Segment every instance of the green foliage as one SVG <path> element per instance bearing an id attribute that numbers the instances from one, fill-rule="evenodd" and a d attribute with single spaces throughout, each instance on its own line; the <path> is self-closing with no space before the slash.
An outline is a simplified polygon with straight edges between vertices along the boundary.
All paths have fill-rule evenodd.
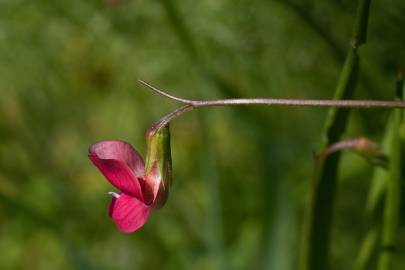
<path id="1" fill-rule="evenodd" d="M 153 213 L 145 227 L 134 234 L 122 235 L 107 216 L 108 192 L 114 190 L 87 159 L 87 146 L 101 139 L 122 139 L 131 143 L 142 155 L 146 151 L 145 132 L 151 124 L 175 107 L 173 103 L 147 92 L 137 82 L 138 78 L 147 80 L 177 95 L 191 98 L 244 97 L 332 98 L 349 42 L 356 9 L 354 1 L 183 1 L 100 0 L 96 1 L 52 1 L 2 0 L 0 7 L 0 269 L 278 269 L 296 269 L 304 212 L 307 202 L 313 160 L 311 153 L 322 139 L 321 132 L 327 110 L 306 108 L 209 108 L 193 112 L 171 124 L 173 163 L 173 183 L 170 196 L 164 208 Z M 401 0 L 372 2 L 367 43 L 361 54 L 358 86 L 354 98 L 393 98 L 392 85 L 399 63 L 404 60 L 403 12 L 405 5 Z M 343 153 L 332 235 L 332 269 L 350 269 L 367 226 L 362 220 L 372 168 L 357 156 Z M 353 111 L 344 137 L 367 136 L 379 141 L 388 117 L 387 111 Z M 398 238 L 398 250 L 403 252 L 405 240 L 401 227 Z M 396 270 L 405 267 L 404 258 L 396 258 Z"/>

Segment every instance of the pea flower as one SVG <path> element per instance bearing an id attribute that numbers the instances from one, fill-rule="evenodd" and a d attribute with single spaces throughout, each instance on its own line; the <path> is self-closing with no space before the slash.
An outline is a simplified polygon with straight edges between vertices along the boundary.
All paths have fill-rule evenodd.
<path id="1" fill-rule="evenodd" d="M 119 140 L 105 140 L 94 144 L 89 147 L 89 158 L 113 186 L 119 190 L 119 192 L 108 192 L 112 197 L 109 208 L 109 214 L 117 226 L 120 231 L 127 233 L 134 232 L 145 224 L 152 210 L 162 207 L 166 202 L 171 181 L 171 160 L 170 137 L 169 126 L 157 128 L 153 126 L 146 132 L 147 146 L 146 164 L 139 154 L 129 143 Z"/>

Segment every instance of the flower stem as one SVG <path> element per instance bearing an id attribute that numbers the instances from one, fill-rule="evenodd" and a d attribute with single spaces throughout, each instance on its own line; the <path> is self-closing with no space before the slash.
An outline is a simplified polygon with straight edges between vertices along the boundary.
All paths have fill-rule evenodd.
<path id="1" fill-rule="evenodd" d="M 159 126 L 162 127 L 166 125 L 184 113 L 200 107 L 226 106 L 249 105 L 287 106 L 308 106 L 315 107 L 356 108 L 360 109 L 373 108 L 405 108 L 405 102 L 401 101 L 373 100 L 353 100 L 333 99 L 335 100 L 321 99 L 317 100 L 313 99 L 289 99 L 267 98 L 250 98 L 230 99 L 198 100 L 186 99 L 172 95 L 165 91 L 156 87 L 145 81 L 139 79 L 139 82 L 154 92 L 168 98 L 186 104 L 161 118 L 159 122 Z"/>

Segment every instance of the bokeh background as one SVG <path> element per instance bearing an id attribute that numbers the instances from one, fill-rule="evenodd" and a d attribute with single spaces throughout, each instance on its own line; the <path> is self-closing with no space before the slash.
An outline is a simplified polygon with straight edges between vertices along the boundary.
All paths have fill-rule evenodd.
<path id="1" fill-rule="evenodd" d="M 176 95 L 191 98 L 266 97 L 301 98 L 331 98 L 350 42 L 357 1 L 343 0 L 322 1 L 308 0 L 235 1 L 227 0 L 190 1 L 180 0 L 88 0 L 52 1 L 0 0 L 0 269 L 263 269 L 288 270 L 297 268 L 304 212 L 308 203 L 309 185 L 313 169 L 313 151 L 318 148 L 326 109 L 274 107 L 207 108 L 191 112 L 176 120 L 171 126 L 174 175 L 174 181 L 167 206 L 153 214 L 145 227 L 133 234 L 121 234 L 107 215 L 108 191 L 114 190 L 87 158 L 87 147 L 101 139 L 122 139 L 131 143 L 141 154 L 145 154 L 145 130 L 155 121 L 179 105 L 148 91 L 136 81 L 144 79 Z M 367 45 L 360 50 L 361 64 L 360 78 L 355 98 L 392 99 L 398 66 L 405 60 L 405 2 L 401 0 L 372 1 Z M 332 237 L 332 269 L 350 269 L 367 226 L 364 220 L 364 208 L 372 167 L 360 157 L 350 152 L 343 155 Z M 357 111 L 352 113 L 346 138 L 363 135 L 379 141 L 389 113 L 383 110 Z M 399 254 L 404 251 L 405 231 L 401 228 Z M 397 256 L 397 270 L 405 266 L 405 259 Z"/>

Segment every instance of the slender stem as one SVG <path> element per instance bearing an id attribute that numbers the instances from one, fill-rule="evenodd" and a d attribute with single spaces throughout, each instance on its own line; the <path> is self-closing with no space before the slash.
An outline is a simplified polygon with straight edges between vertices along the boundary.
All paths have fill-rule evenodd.
<path id="1" fill-rule="evenodd" d="M 193 100 L 181 98 L 170 94 L 163 90 L 158 88 L 147 82 L 143 80 L 138 80 L 138 81 L 149 89 L 163 96 L 173 100 L 188 104 L 190 104 L 194 102 Z"/>
<path id="2" fill-rule="evenodd" d="M 401 208 L 401 191 L 402 183 L 403 145 L 403 139 L 401 138 L 400 131 L 404 124 L 403 117 L 403 111 L 394 109 L 392 117 L 393 124 L 390 145 L 390 159 L 389 174 L 387 184 L 387 188 L 385 196 L 385 201 L 381 237 L 381 248 L 378 259 L 377 266 L 377 270 L 387 270 L 392 269 L 392 262 L 397 242 Z M 396 87 L 396 92 L 397 98 L 403 99 L 403 87 L 404 85 L 403 76 L 400 72 Z"/>
<path id="3" fill-rule="evenodd" d="M 387 188 L 385 202 L 383 220 L 382 229 L 381 244 L 377 267 L 378 270 L 387 270 L 392 269 L 392 262 L 397 242 L 401 199 L 401 164 L 402 166 L 401 157 L 401 141 L 399 133 L 399 129 L 402 121 L 401 116 L 402 112 L 398 110 L 394 110 L 394 127 L 390 152 L 389 180 L 387 184 Z"/>
<path id="4" fill-rule="evenodd" d="M 368 100 L 331 100 L 293 99 L 284 99 L 262 98 L 253 98 L 251 99 L 233 99 L 215 100 L 193 101 L 191 104 L 195 107 L 219 106 L 232 105 L 272 105 L 295 106 L 303 106 L 326 107 L 335 107 L 358 108 L 405 108 L 405 102 L 399 101 L 390 101 Z"/>
<path id="5" fill-rule="evenodd" d="M 388 168 L 388 159 L 384 153 L 380 149 L 378 145 L 369 139 L 365 137 L 356 138 L 339 141 L 330 145 L 316 156 L 315 165 L 317 168 L 321 163 L 323 161 L 333 154 L 339 152 L 343 150 L 349 149 L 353 150 L 362 156 L 366 159 L 372 164 L 384 168 Z"/>
<path id="6" fill-rule="evenodd" d="M 379 237 L 379 228 L 375 225 L 373 225 L 369 230 L 363 240 L 360 247 L 359 253 L 357 256 L 353 269 L 356 270 L 363 270 L 368 269 L 369 263 L 370 265 L 370 260 L 374 254 L 375 248 L 378 242 Z"/>
<path id="7" fill-rule="evenodd" d="M 229 99 L 201 100 L 186 99 L 172 95 L 161 89 L 160 89 L 145 81 L 139 79 L 139 82 L 154 92 L 173 100 L 186 104 L 165 116 L 159 121 L 159 126 L 162 127 L 166 125 L 184 113 L 200 107 L 225 106 L 248 105 L 266 105 L 270 106 L 274 105 L 283 106 L 301 106 L 324 107 L 333 107 L 356 108 L 362 109 L 363 108 L 405 108 L 405 101 L 371 100 L 335 100 L 321 99 L 317 100 L 313 99 L 289 99 L 267 98 L 251 98 Z"/>
<path id="8" fill-rule="evenodd" d="M 355 138 L 342 141 L 340 141 L 331 145 L 319 154 L 319 158 L 323 158 L 323 159 L 329 156 L 334 153 L 347 149 L 351 149 L 359 152 L 360 153 L 368 154 L 373 155 L 379 155 L 381 154 L 378 148 L 378 145 L 373 142 L 367 138 L 363 137 L 358 137 L 360 138 Z"/>
<path id="9" fill-rule="evenodd" d="M 178 108 L 174 111 L 166 115 L 159 120 L 155 125 L 156 129 L 159 129 L 169 124 L 170 122 L 184 113 L 194 109 L 195 107 L 189 104 L 185 105 L 184 105 Z"/>
<path id="10" fill-rule="evenodd" d="M 305 218 L 303 240 L 301 248 L 300 270 L 322 270 L 330 268 L 331 233 L 333 224 L 333 214 L 338 178 L 338 169 L 340 161 L 340 153 L 337 153 L 322 160 L 321 164 L 315 168 L 314 174 L 311 185 L 310 204 Z M 335 92 L 334 99 L 340 100 L 351 99 L 355 92 L 359 70 L 359 59 L 358 50 L 360 45 L 364 43 L 367 30 L 367 19 L 371 0 L 359 0 L 356 18 L 356 22 L 353 31 L 353 38 L 344 63 L 337 85 Z M 342 108 L 332 107 L 329 111 L 326 119 L 322 137 L 321 150 L 338 141 L 344 133 L 348 122 L 350 111 Z"/>

